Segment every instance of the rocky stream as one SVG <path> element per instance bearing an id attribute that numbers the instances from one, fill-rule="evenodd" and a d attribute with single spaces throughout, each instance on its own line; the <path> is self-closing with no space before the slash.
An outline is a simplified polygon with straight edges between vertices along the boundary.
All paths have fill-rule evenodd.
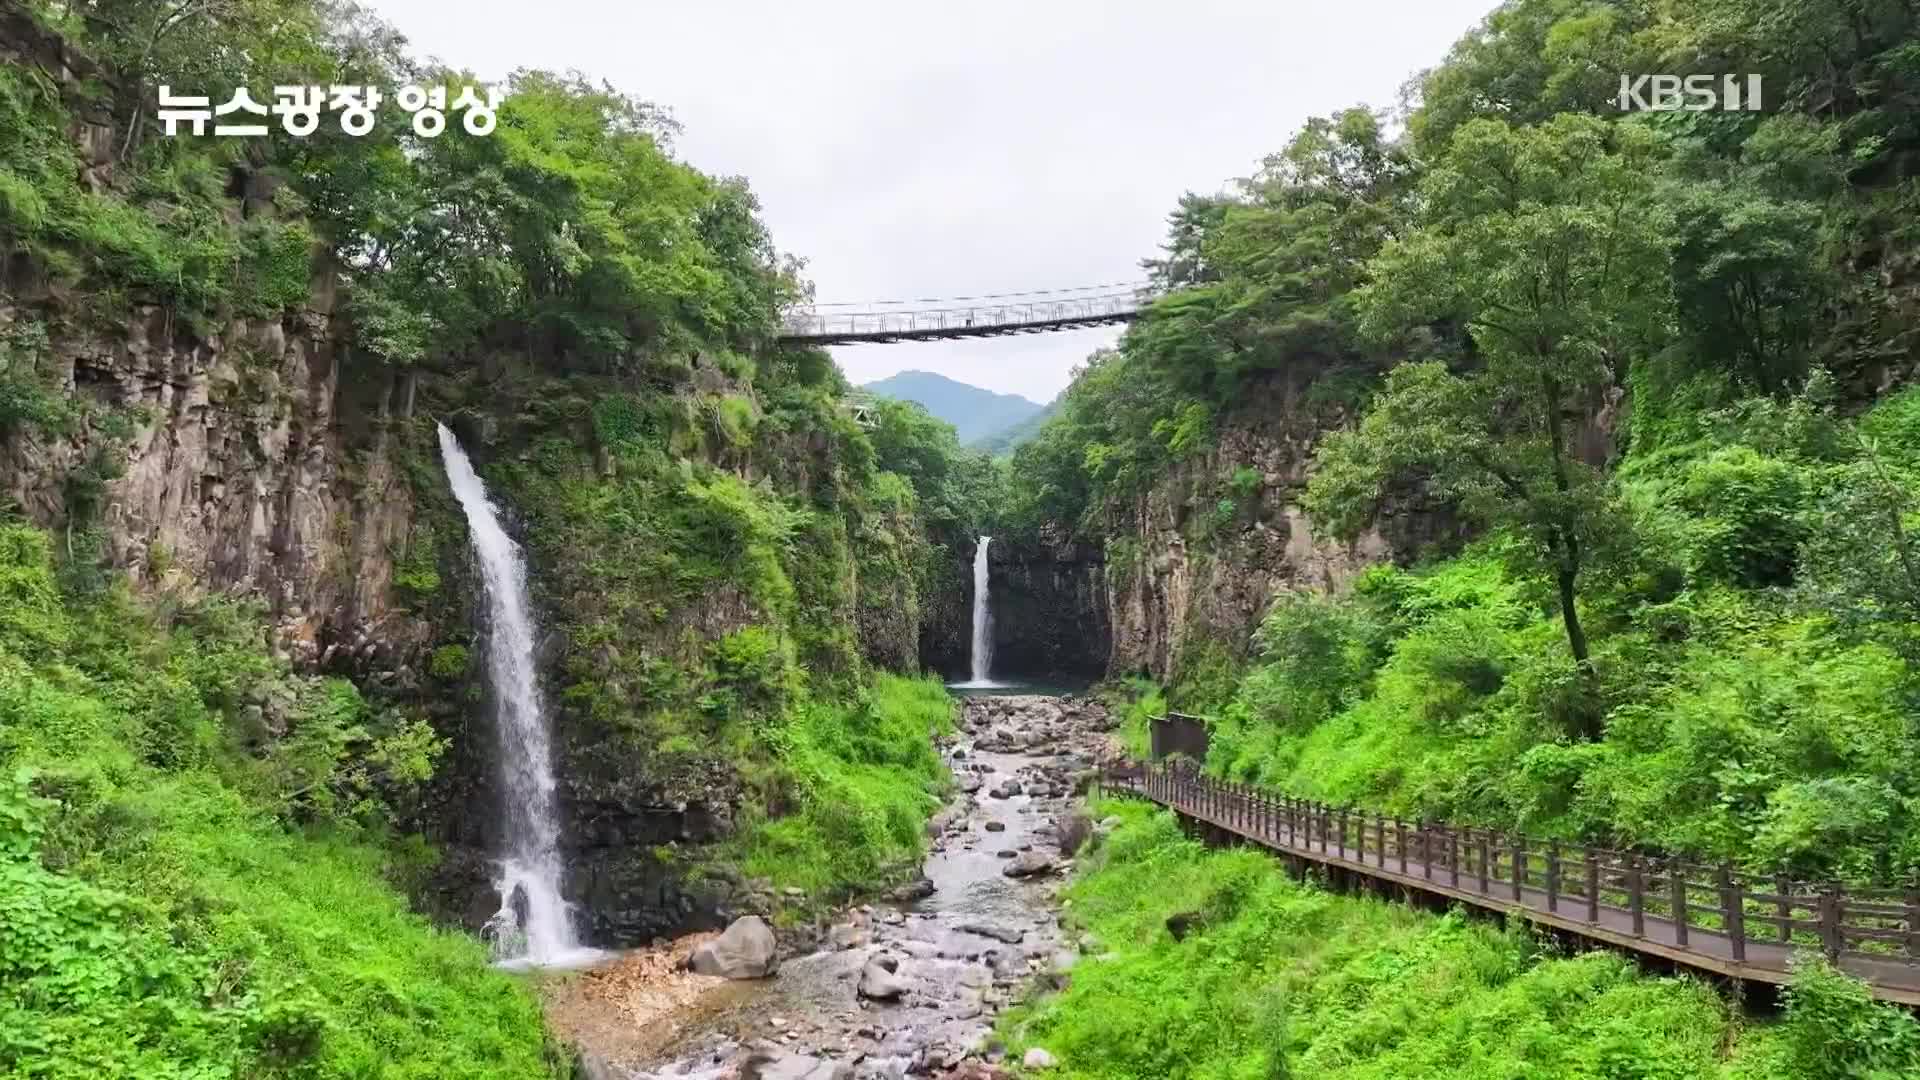
<path id="1" fill-rule="evenodd" d="M 1082 953 L 1098 942 L 1065 939 L 1057 894 L 1074 857 L 1099 831 L 1080 803 L 1094 769 L 1108 754 L 1110 721 L 1102 705 L 1071 697 L 1027 695 L 963 698 L 957 735 L 944 749 L 956 782 L 954 798 L 927 823 L 932 843 L 920 877 L 877 900 L 842 912 L 828 924 L 776 934 L 758 917 L 739 918 L 722 934 L 701 934 L 619 956 L 604 966 L 550 983 L 544 988 L 555 1029 L 578 1045 L 594 1080 L 861 1080 L 915 1076 L 980 1079 L 1001 1076 L 1004 1051 L 991 1037 L 994 1015 L 1023 994 L 1059 984 Z M 1029 1065 L 1045 1065 L 1043 1050 Z"/>

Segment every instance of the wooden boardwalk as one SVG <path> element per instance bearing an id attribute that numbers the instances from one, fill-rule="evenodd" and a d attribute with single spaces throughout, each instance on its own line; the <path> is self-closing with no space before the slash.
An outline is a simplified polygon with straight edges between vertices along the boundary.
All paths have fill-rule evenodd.
<path id="1" fill-rule="evenodd" d="M 1920 891 L 1841 887 L 1739 873 L 1729 866 L 1708 867 L 1676 858 L 1545 841 L 1487 830 L 1421 823 L 1289 798 L 1163 766 L 1109 769 L 1101 781 L 1110 790 L 1147 798 L 1219 833 L 1248 840 L 1287 857 L 1496 912 L 1513 914 L 1581 937 L 1725 977 L 1777 984 L 1787 983 L 1794 956 L 1823 952 L 1840 968 L 1864 980 L 1878 999 L 1920 1006 Z"/>

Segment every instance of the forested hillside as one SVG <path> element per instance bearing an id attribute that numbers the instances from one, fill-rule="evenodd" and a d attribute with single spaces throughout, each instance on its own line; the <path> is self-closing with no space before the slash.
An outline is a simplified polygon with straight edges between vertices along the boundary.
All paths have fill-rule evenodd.
<path id="1" fill-rule="evenodd" d="M 908 370 L 864 385 L 862 389 L 894 399 L 917 403 L 937 418 L 953 425 L 962 445 L 979 445 L 1025 423 L 1042 411 L 1042 407 L 1018 395 L 995 393 L 930 372 Z"/>
<path id="2" fill-rule="evenodd" d="M 967 532 L 952 432 L 904 405 L 870 433 L 852 420 L 845 381 L 824 353 L 773 346 L 779 309 L 807 286 L 775 249 L 745 182 L 706 175 L 673 154 L 674 125 L 656 108 L 579 77 L 524 70 L 511 77 L 492 130 L 470 131 L 457 111 L 431 136 L 390 106 L 359 136 L 328 116 L 310 136 L 165 136 L 152 115 L 158 83 L 224 101 L 234 87 L 316 84 L 463 86 L 477 79 L 416 60 L 395 32 L 349 4 L 65 4 L 0 2 L 0 482 L 6 592 L 0 614 L 0 1072 L 39 1076 L 532 1075 L 569 1072 L 571 1051 L 549 1046 L 530 994 L 496 971 L 472 932 L 501 905 L 487 865 L 500 819 L 478 574 L 434 444 L 436 420 L 457 431 L 527 552 L 553 718 L 572 898 L 593 941 L 619 946 L 751 910 L 812 909 L 915 870 L 945 773 L 927 737 L 950 721 L 944 691 L 915 677 L 921 612 L 944 589 L 942 545 Z"/>
<path id="3" fill-rule="evenodd" d="M 1152 271 L 1167 290 L 1112 352 L 1092 357 L 1039 437 L 1014 452 L 994 529 L 1002 536 L 1066 531 L 1105 547 L 1115 676 L 1132 676 L 1135 722 L 1171 705 L 1209 717 L 1207 770 L 1295 796 L 1791 874 L 1899 886 L 1920 872 L 1920 738 L 1916 738 L 1920 450 L 1915 254 L 1919 9 L 1881 0 L 1710 0 L 1695 4 L 1511 0 L 1411 85 L 1405 116 L 1361 107 L 1312 121 L 1227 195 L 1182 198 Z M 1182 949 L 1145 936 L 1120 979 L 1081 984 L 1017 1029 L 1129 1076 L 1154 1073 L 1151 1031 L 1215 977 L 1260 984 L 1300 959 L 1288 936 L 1301 901 L 1255 901 L 1226 859 L 1134 845 L 1084 887 L 1102 935 L 1170 910 L 1126 890 L 1127 875 L 1222 874 L 1185 903 L 1221 912 L 1204 943 Z M 1485 1075 L 1458 1058 L 1414 1066 L 1423 1021 L 1383 1005 L 1364 1051 L 1329 1045 L 1318 980 L 1348 976 L 1324 970 L 1241 1023 L 1296 1025 L 1270 1050 L 1227 1036 L 1191 1051 L 1223 1069 L 1312 1060 L 1335 1075 Z M 1615 101 L 1621 73 L 1759 73 L 1767 90 L 1762 111 L 1622 113 Z M 1758 1075 L 1899 1076 L 1916 1064 L 1912 1029 L 1881 1037 L 1828 1030 L 1784 1060 L 1764 1049 Z M 1642 1067 L 1672 1045 L 1674 1075 L 1708 1075 L 1739 1033 L 1688 1065 L 1648 1012 L 1633 1034 Z M 1563 1075 L 1615 1075 L 1566 1026 L 1528 1052 L 1564 1053 Z M 1420 955 L 1471 965 L 1461 947 L 1420 944 Z M 1488 987 L 1558 978 L 1523 965 Z M 1458 1049 L 1475 1022 L 1459 1016 L 1442 1041 Z M 1597 983 L 1573 996 L 1607 1006 Z"/>
<path id="4" fill-rule="evenodd" d="M 1279 481 L 1225 459 L 1187 492 L 1184 542 L 1231 564 L 1241 537 L 1263 528 L 1309 530 L 1315 543 L 1352 540 L 1415 498 L 1464 524 L 1443 543 L 1396 545 L 1400 566 L 1352 567 L 1329 588 L 1280 589 L 1253 635 L 1191 624 L 1168 671 L 1173 703 L 1217 716 L 1211 767 L 1318 797 L 1888 882 L 1920 866 L 1911 717 L 1916 603 L 1912 542 L 1920 400 L 1899 389 L 1915 367 L 1911 219 L 1916 204 L 1913 18 L 1906 4 L 1723 0 L 1675 10 L 1653 4 L 1508 3 L 1425 76 L 1403 128 L 1364 108 L 1313 121 L 1231 196 L 1183 199 L 1155 274 L 1174 291 L 1073 384 L 1061 416 L 1014 456 L 1003 529 L 1062 523 L 1106 542 L 1110 575 L 1125 575 L 1144 541 L 1126 510 L 1139 493 L 1239 435 L 1234 401 L 1277 381 L 1312 442 L 1298 474 Z M 1769 101 L 1765 112 L 1619 113 L 1617 72 L 1760 72 Z"/>

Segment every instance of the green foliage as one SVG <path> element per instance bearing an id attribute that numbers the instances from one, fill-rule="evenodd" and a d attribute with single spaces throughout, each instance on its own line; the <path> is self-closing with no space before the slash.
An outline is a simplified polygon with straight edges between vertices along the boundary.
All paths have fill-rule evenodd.
<path id="1" fill-rule="evenodd" d="M 437 679 L 448 680 L 458 679 L 467 672 L 470 662 L 469 653 L 465 646 L 457 644 L 448 644 L 435 648 L 428 661 L 428 672 Z"/>
<path id="2" fill-rule="evenodd" d="M 0 437 L 23 427 L 31 427 L 52 433 L 62 433 L 71 426 L 73 409 L 60 392 L 61 388 L 52 384 L 43 368 L 48 344 L 44 327 L 36 323 L 24 322 L 0 328 Z"/>
<path id="3" fill-rule="evenodd" d="M 1794 463 L 1762 456 L 1747 446 L 1721 449 L 1691 464 L 1676 494 L 1675 506 L 1690 515 L 1690 557 L 1695 573 L 1702 579 L 1750 587 L 1790 585 L 1800 545 L 1805 538 L 1810 498 L 1806 476 Z"/>
<path id="4" fill-rule="evenodd" d="M 1202 453 L 1246 384 L 1284 372 L 1340 372 L 1347 381 L 1365 383 L 1379 360 L 1376 349 L 1361 339 L 1351 297 L 1408 196 L 1406 156 L 1387 137 L 1379 117 L 1363 108 L 1315 119 L 1228 197 L 1187 196 L 1171 218 L 1165 257 L 1147 264 L 1162 285 L 1184 287 L 1152 303 L 1115 351 L 1091 356 L 1038 434 L 1014 450 L 996 527 L 1028 533 L 1048 523 L 1098 534 L 1103 512 L 1152 483 L 1171 461 Z M 1339 408 L 1340 394 L 1314 399 Z"/>
<path id="5" fill-rule="evenodd" d="M 836 901 L 918 865 L 924 849 L 926 816 L 939 804 L 935 795 L 947 777 L 931 738 L 952 731 L 953 702 L 939 681 L 880 674 L 852 708 L 808 699 L 795 703 L 763 737 L 778 756 L 762 797 L 767 801 L 731 850 L 748 874 L 770 878 L 776 885 L 803 888 L 814 902 Z"/>
<path id="6" fill-rule="evenodd" d="M 1106 692 L 1108 706 L 1120 714 L 1119 738 L 1128 755 L 1135 760 L 1146 760 L 1150 758 L 1152 720 L 1166 714 L 1170 708 L 1165 691 L 1152 681 L 1138 677 L 1130 677 L 1111 685 Z"/>
<path id="7" fill-rule="evenodd" d="M 83 601 L 59 595 L 44 534 L 14 524 L 0 531 L 0 856 L 0 1069 L 38 1077 L 564 1076 L 561 1057 L 545 1043 L 532 995 L 489 968 L 477 941 L 430 928 L 383 879 L 394 868 L 380 841 L 388 803 L 428 778 L 441 745 L 419 719 L 384 715 L 343 681 L 296 679 L 264 653 L 254 613 L 228 604 L 188 608 L 170 625 L 115 592 Z M 259 699 L 280 716 L 285 735 L 270 738 L 256 727 Z"/>
<path id="8" fill-rule="evenodd" d="M 1043 1046 L 1059 1058 L 1059 1076 L 1112 1078 L 1265 1077 L 1388 1077 L 1621 1076 L 1666 1077 L 1889 1076 L 1920 1068 L 1919 1026 L 1899 1009 L 1872 1003 L 1860 984 L 1814 964 L 1797 975 L 1784 1021 L 1770 1026 L 1744 1021 L 1701 981 L 1643 975 L 1629 961 L 1605 951 L 1566 956 L 1521 931 L 1503 933 L 1456 912 L 1438 917 L 1385 901 L 1340 896 L 1293 882 L 1266 856 L 1247 849 L 1212 851 L 1182 837 L 1170 815 L 1117 801 L 1096 811 L 1121 815 L 1123 823 L 1090 858 L 1069 891 L 1073 926 L 1097 935 L 1107 953 L 1076 965 L 1067 990 L 1005 1013 L 999 1025 L 1016 1058 L 1027 1046 Z M 1200 924 L 1177 942 L 1164 926 L 1169 915 L 1198 912 Z"/>
<path id="9" fill-rule="evenodd" d="M 1802 966 L 1787 993 L 1788 1015 L 1781 1032 L 1780 1074 L 1816 1080 L 1846 1080 L 1899 1076 L 1920 1067 L 1920 1025 L 1910 1013 L 1890 1009 L 1873 1002 L 1865 987 L 1817 959 Z"/>

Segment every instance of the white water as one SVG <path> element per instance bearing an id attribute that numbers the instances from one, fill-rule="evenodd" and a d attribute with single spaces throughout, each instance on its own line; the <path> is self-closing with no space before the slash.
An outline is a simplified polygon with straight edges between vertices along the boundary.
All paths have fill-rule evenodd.
<path id="1" fill-rule="evenodd" d="M 487 661 L 495 704 L 498 753 L 503 785 L 504 817 L 498 879 L 502 907 L 488 924 L 502 967 L 565 967 L 590 961 L 602 954 L 580 946 L 561 887 L 563 873 L 549 731 L 535 664 L 535 630 L 520 547 L 505 532 L 480 480 L 451 430 L 438 424 L 439 444 L 452 490 L 466 514 L 471 542 L 482 569 L 488 601 Z M 524 923 L 513 900 L 516 890 L 524 897 Z"/>
<path id="2" fill-rule="evenodd" d="M 973 568 L 973 590 L 971 654 L 971 676 L 968 681 L 951 684 L 954 688 L 996 688 L 1003 685 L 992 680 L 990 676 L 992 648 L 988 553 L 991 537 L 982 535 L 977 542 Z"/>

